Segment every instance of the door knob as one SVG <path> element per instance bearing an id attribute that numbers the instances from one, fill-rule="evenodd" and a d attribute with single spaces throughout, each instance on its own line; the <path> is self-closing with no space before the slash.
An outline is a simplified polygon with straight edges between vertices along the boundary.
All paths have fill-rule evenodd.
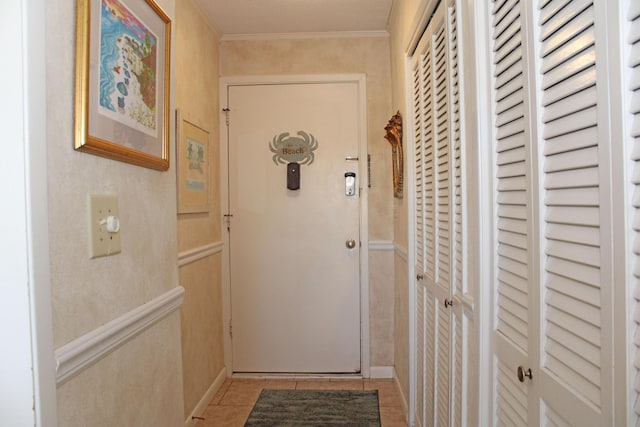
<path id="1" fill-rule="evenodd" d="M 423 280 L 424 279 L 424 275 L 419 273 L 419 274 L 416 275 L 416 279 L 419 281 Z"/>
<path id="2" fill-rule="evenodd" d="M 517 372 L 518 380 L 522 383 L 523 383 L 527 377 L 532 380 L 532 371 L 530 368 L 525 370 L 522 366 L 517 367 Z"/>
<path id="3" fill-rule="evenodd" d="M 445 308 L 453 306 L 453 300 L 449 299 L 445 299 L 444 302 L 444 306 Z"/>
<path id="4" fill-rule="evenodd" d="M 355 240 L 351 239 L 350 239 L 346 241 L 346 247 L 350 249 L 351 249 L 355 248 L 356 244 Z"/>

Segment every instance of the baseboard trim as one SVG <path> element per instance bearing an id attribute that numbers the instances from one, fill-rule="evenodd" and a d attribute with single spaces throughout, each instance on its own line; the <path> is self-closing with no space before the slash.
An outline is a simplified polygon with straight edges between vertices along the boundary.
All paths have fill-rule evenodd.
<path id="1" fill-rule="evenodd" d="M 410 422 L 411 418 L 409 412 L 409 406 L 407 402 L 407 396 L 404 395 L 402 388 L 399 381 L 397 372 L 394 367 L 393 370 L 393 379 L 395 382 L 400 395 L 401 401 L 402 406 L 405 417 L 406 422 L 407 420 L 407 425 L 411 425 Z"/>
<path id="2" fill-rule="evenodd" d="M 226 379 L 227 377 L 227 372 L 226 368 L 223 368 L 218 375 L 212 384 L 206 392 L 193 410 L 188 416 L 185 421 L 184 427 L 195 427 L 198 420 L 193 417 L 202 417 L 208 405 L 211 401 Z"/>
<path id="3" fill-rule="evenodd" d="M 375 379 L 390 379 L 394 377 L 394 366 L 371 366 L 370 369 L 370 378 Z"/>
<path id="4" fill-rule="evenodd" d="M 178 286 L 170 291 L 101 326 L 55 350 L 56 370 L 56 384 L 59 386 L 71 378 L 95 363 L 125 343 L 178 309 L 184 300 L 184 287 Z"/>

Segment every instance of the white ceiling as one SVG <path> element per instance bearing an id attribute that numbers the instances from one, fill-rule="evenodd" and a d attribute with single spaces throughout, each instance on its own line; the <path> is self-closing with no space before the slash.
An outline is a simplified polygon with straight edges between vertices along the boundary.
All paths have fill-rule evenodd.
<path id="1" fill-rule="evenodd" d="M 222 35 L 257 34 L 308 33 L 352 31 L 385 31 L 391 7 L 392 0 L 195 0 L 215 29 Z"/>

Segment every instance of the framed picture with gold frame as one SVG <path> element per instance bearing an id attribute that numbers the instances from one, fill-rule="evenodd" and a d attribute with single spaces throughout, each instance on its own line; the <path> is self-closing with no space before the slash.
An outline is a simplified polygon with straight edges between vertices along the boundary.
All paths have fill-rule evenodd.
<path id="1" fill-rule="evenodd" d="M 210 175 L 209 167 L 210 163 L 209 140 L 209 132 L 184 116 L 178 108 L 176 112 L 176 143 L 177 199 L 178 213 L 205 213 L 209 211 Z"/>
<path id="2" fill-rule="evenodd" d="M 76 9 L 75 113 L 75 149 L 81 151 L 157 170 L 167 170 L 169 166 L 170 114 L 170 60 L 171 20 L 154 0 L 77 0 Z"/>

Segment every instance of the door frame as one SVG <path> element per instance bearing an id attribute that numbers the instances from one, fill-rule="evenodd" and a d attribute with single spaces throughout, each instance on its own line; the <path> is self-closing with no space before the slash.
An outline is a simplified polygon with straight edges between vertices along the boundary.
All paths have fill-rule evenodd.
<path id="1" fill-rule="evenodd" d="M 224 233 L 224 222 L 228 207 L 229 195 L 228 147 L 229 141 L 227 118 L 233 121 L 233 111 L 226 111 L 229 88 L 233 86 L 332 83 L 356 83 L 358 87 L 358 162 L 360 177 L 360 203 L 359 222 L 360 244 L 359 262 L 360 300 L 360 375 L 366 379 L 370 376 L 369 272 L 368 253 L 369 238 L 368 233 L 368 185 L 364 184 L 369 182 L 367 157 L 368 153 L 366 73 L 352 74 L 290 75 L 226 76 L 219 79 L 220 159 L 220 184 L 221 194 L 220 217 L 223 222 L 222 278 L 223 324 L 224 348 L 224 360 L 228 377 L 233 373 L 232 345 L 230 332 L 231 318 L 231 293 L 229 271 L 230 264 L 229 249 L 229 233 Z"/>
<path id="2" fill-rule="evenodd" d="M 9 145 L 1 162 L 4 175 L 2 190 L 6 201 L 12 208 L 5 214 L 2 229 L 5 242 L 0 249 L 0 268 L 7 285 L 2 288 L 0 339 L 9 344 L 3 349 L 1 374 L 7 389 L 13 389 L 13 407 L 4 422 L 15 425 L 57 426 L 57 397 L 51 289 L 49 243 L 47 165 L 47 145 L 50 140 L 46 127 L 47 119 L 47 68 L 46 57 L 48 32 L 45 28 L 45 1 L 11 0 L 3 5 L 3 12 L 8 13 L 7 26 L 1 33 L 14 35 L 18 39 L 8 50 L 8 59 L 12 66 L 0 71 L 2 77 L 17 82 L 8 92 L 6 108 L 1 107 L 3 131 L 7 139 L 15 142 Z"/>

